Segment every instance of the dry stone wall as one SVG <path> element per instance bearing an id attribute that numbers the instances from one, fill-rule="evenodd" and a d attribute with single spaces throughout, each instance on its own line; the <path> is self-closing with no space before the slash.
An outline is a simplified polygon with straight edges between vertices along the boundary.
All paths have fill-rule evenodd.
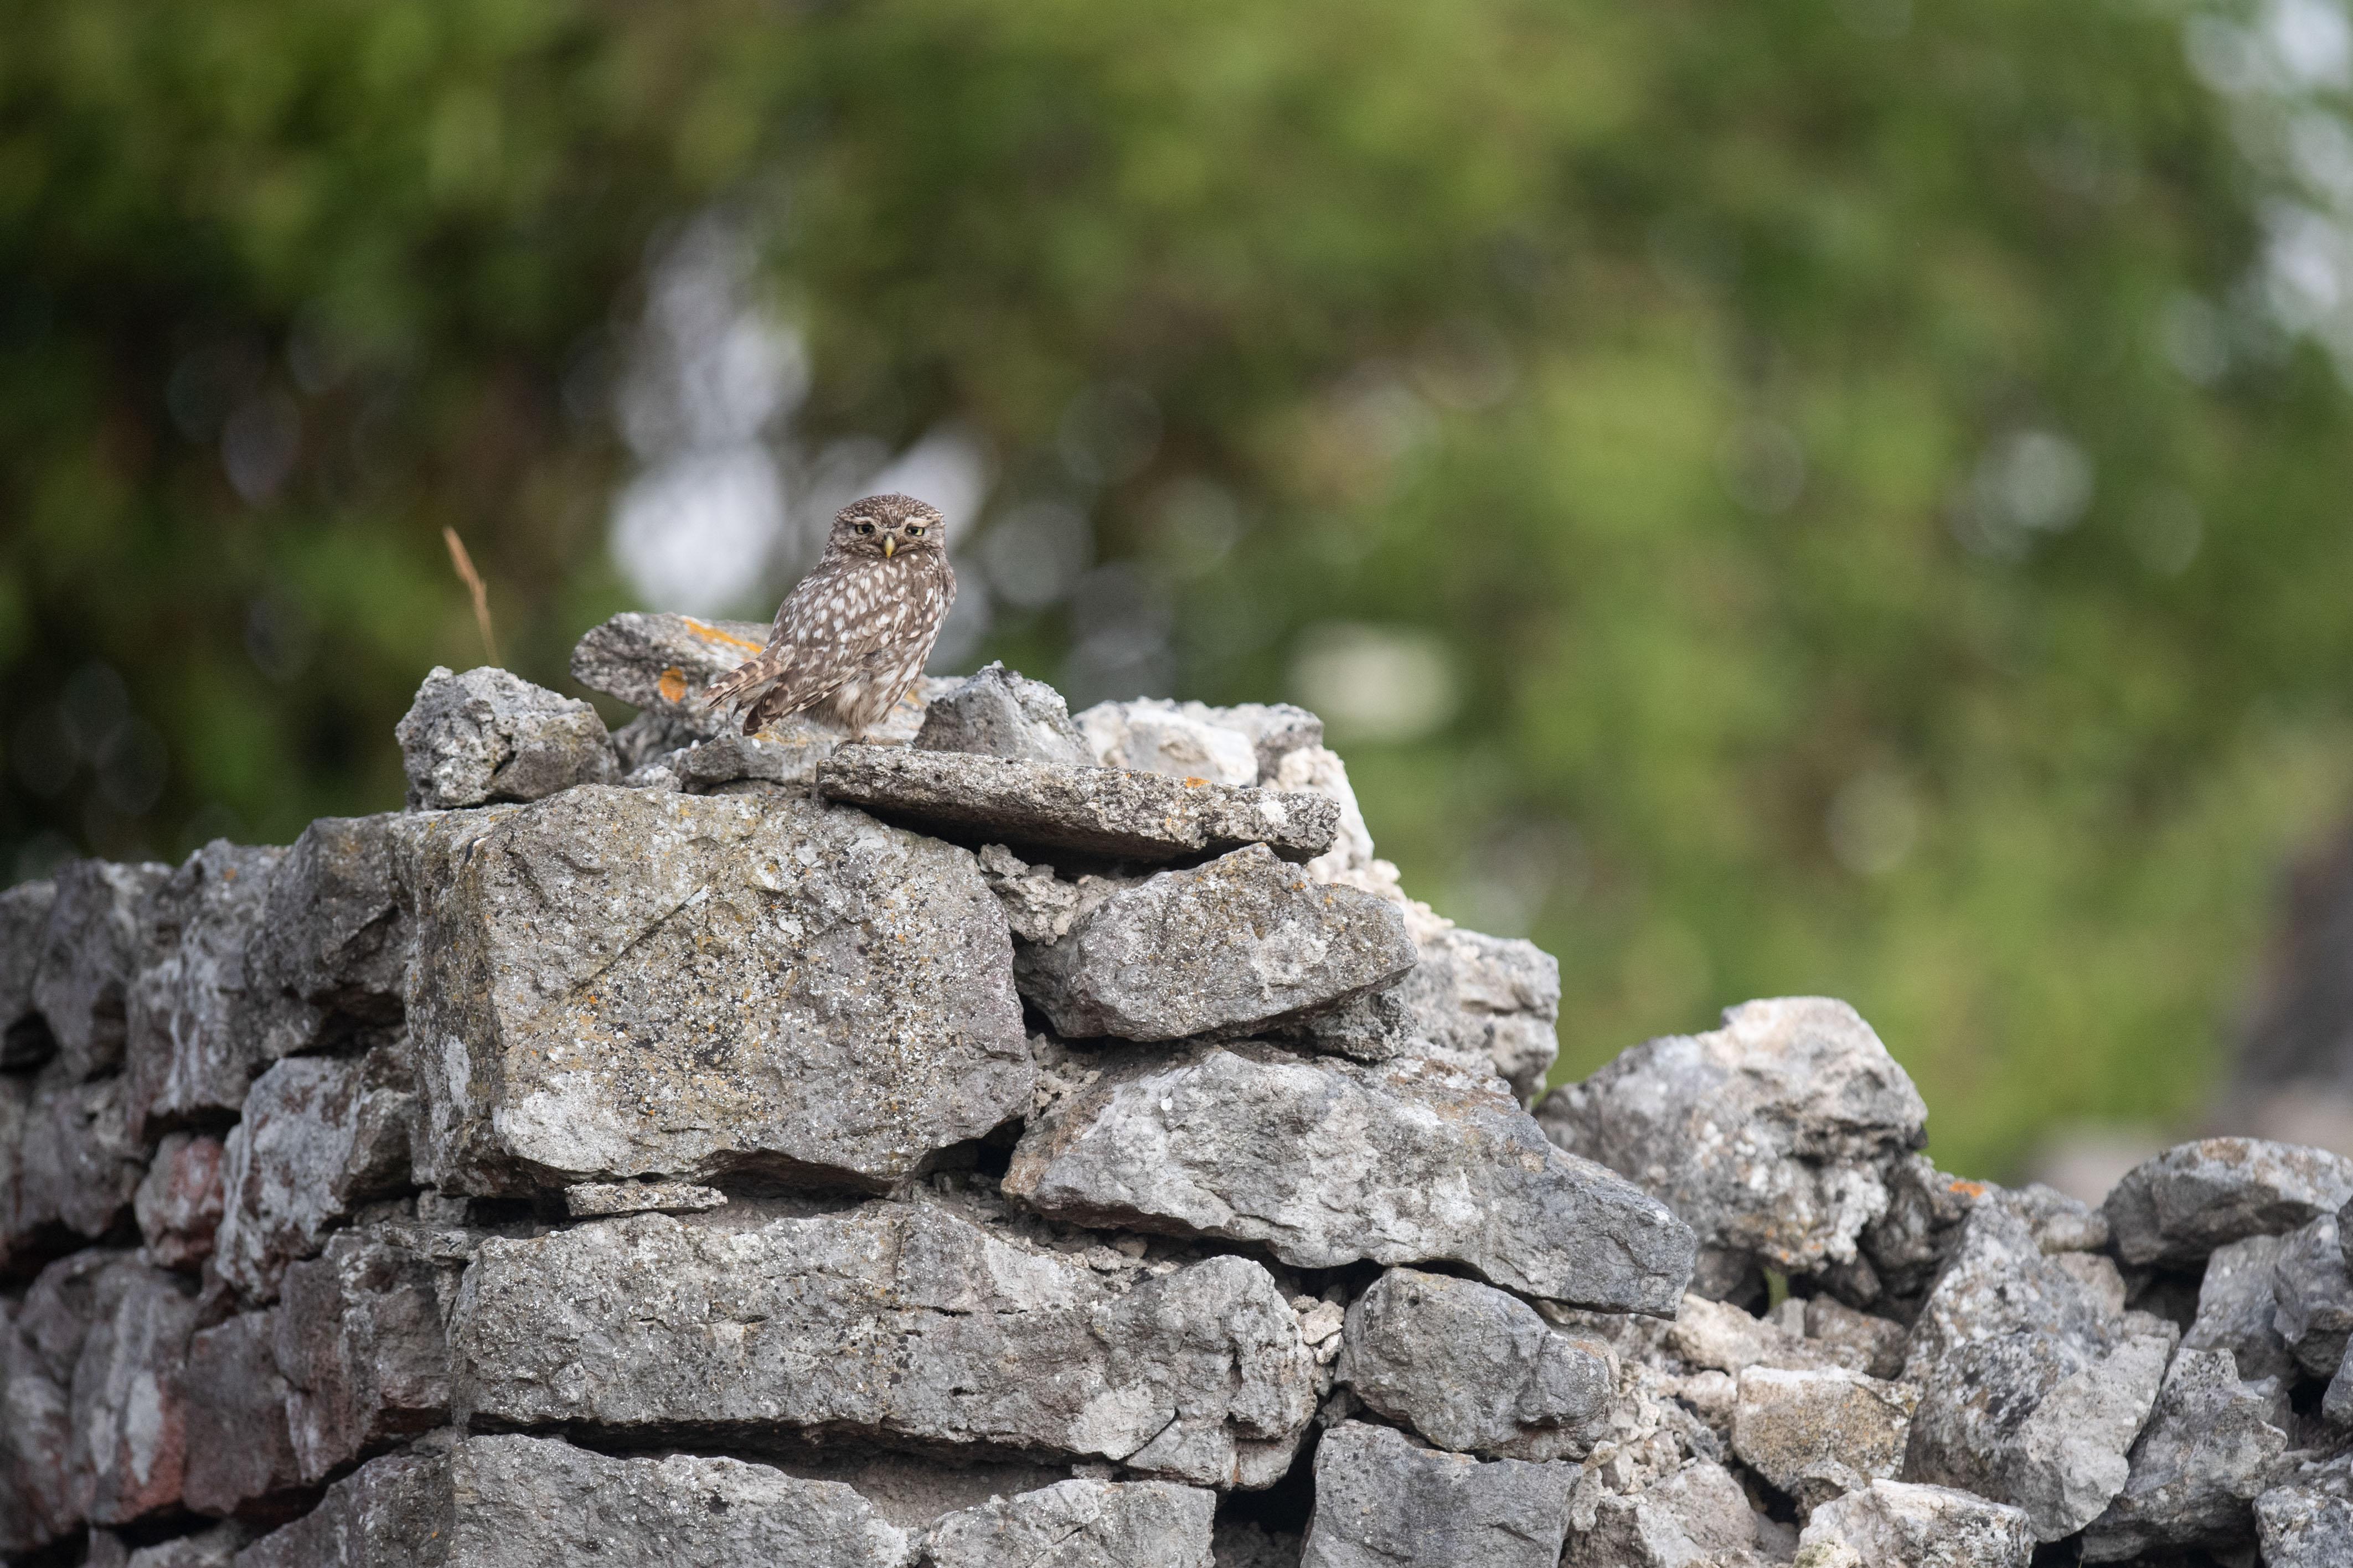
<path id="1" fill-rule="evenodd" d="M 1535 1099 L 1555 1053 L 1557 968 L 1530 944 L 1458 930 L 1402 893 L 1310 713 L 1139 700 L 1070 714 L 1058 693 L 1004 669 L 923 684 L 867 745 L 803 724 L 728 735 L 696 703 L 759 628 L 628 615 L 582 639 L 575 676 L 641 711 L 610 735 L 591 708 L 497 670 L 433 671 L 400 729 L 409 809 L 317 824 L 284 849 L 211 844 L 179 868 L 80 863 L 0 897 L 0 1558 L 24 1568 L 499 1568 L 571 1563 L 894 1567 L 1991 1568 L 2037 1561 L 2353 1563 L 2353 1290 L 2340 1224 L 2353 1166 L 2320 1152 L 2234 1139 L 2183 1146 L 2132 1173 L 2103 1209 L 1947 1176 L 1923 1156 L 1926 1108 L 1863 1019 L 1826 999 L 1749 1003 L 1712 1033 L 1646 1042 L 1584 1082 Z"/>

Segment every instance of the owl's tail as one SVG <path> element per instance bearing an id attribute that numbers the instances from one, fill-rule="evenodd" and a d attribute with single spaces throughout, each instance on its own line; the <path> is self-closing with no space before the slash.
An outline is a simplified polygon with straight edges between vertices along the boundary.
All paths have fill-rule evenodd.
<path id="1" fill-rule="evenodd" d="M 756 688 L 776 679 L 784 672 L 789 661 L 787 656 L 776 650 L 768 650 L 749 659 L 710 687 L 701 700 L 705 707 L 716 708 L 732 703 Z"/>

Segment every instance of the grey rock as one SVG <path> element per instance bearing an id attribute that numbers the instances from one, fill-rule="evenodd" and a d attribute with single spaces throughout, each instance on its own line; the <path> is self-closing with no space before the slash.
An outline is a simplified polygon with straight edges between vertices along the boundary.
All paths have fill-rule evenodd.
<path id="1" fill-rule="evenodd" d="M 1327 797 L 1298 792 L 1221 786 L 1106 768 L 1064 767 L 966 754 L 846 744 L 818 765 L 816 788 L 826 798 L 859 805 L 946 836 L 1008 844 L 1018 850 L 1062 851 L 1145 863 L 1189 858 L 1262 843 L 1287 860 L 1306 860 L 1329 847 L 1338 826 L 1338 806 Z"/>
<path id="2" fill-rule="evenodd" d="M 873 1203 L 846 1214 L 737 1226 L 649 1215 L 587 1225 L 527 1241 L 486 1239 L 466 1279 L 450 1329 L 472 1419 L 519 1425 L 558 1423 L 619 1435 L 699 1431 L 733 1438 L 776 1433 L 986 1453 L 1012 1451 L 1116 1460 L 1139 1473 L 1219 1487 L 1265 1487 L 1283 1473 L 1313 1412 L 1313 1362 L 1292 1310 L 1260 1265 L 1222 1256 L 1119 1289 L 1117 1279 L 1060 1255 L 1031 1253 L 930 1205 Z"/>
<path id="3" fill-rule="evenodd" d="M 2353 1287 L 2340 1245 L 2337 1217 L 2332 1213 L 2320 1215 L 2284 1237 L 2273 1266 L 2274 1328 L 2305 1375 L 2327 1378 L 2335 1373 L 2353 1335 Z"/>
<path id="4" fill-rule="evenodd" d="M 1605 1348 L 1554 1332 L 1526 1303 L 1474 1281 L 1397 1268 L 1385 1273 L 1349 1307 L 1335 1374 L 1374 1412 L 1407 1426 L 1444 1450 L 1540 1461 L 1584 1457 L 1615 1390 L 1616 1373 Z"/>
<path id="5" fill-rule="evenodd" d="M 574 1218 L 610 1217 L 642 1212 L 696 1213 L 725 1206 L 726 1195 L 717 1189 L 691 1184 L 668 1183 L 618 1183 L 611 1184 L 584 1184 L 565 1189 L 566 1211 Z"/>
<path id="6" fill-rule="evenodd" d="M 116 1272 L 81 1343 L 71 1380 L 72 1460 L 79 1510 L 93 1522 L 116 1526 L 178 1509 L 188 1447 L 188 1405 L 184 1378 L 185 1355 L 199 1311 L 192 1285 L 169 1272 L 142 1265 L 125 1265 Z"/>
<path id="7" fill-rule="evenodd" d="M 1537 1093 L 1557 1056 L 1556 1019 L 1561 993 L 1557 961 L 1525 940 L 1499 938 L 1450 926 L 1419 938 L 1417 964 L 1397 987 L 1397 996 L 1410 1018 L 1412 1032 L 1439 1047 L 1488 1065 L 1524 1099 Z"/>
<path id="8" fill-rule="evenodd" d="M 1754 1365 L 1739 1373 L 1731 1442 L 1734 1453 L 1755 1472 L 1807 1510 L 1879 1479 L 1893 1479 L 1902 1464 L 1918 1390 L 1905 1384 L 1882 1381 L 1848 1370 L 1790 1371 Z"/>
<path id="9" fill-rule="evenodd" d="M 1212 1543 L 1214 1568 L 1299 1568 L 1304 1539 L 1297 1533 L 1268 1528 L 1255 1521 L 1228 1518 L 1218 1521 L 1213 1530 Z"/>
<path id="10" fill-rule="evenodd" d="M 1050 686 L 1008 670 L 1000 661 L 992 663 L 931 701 L 913 744 L 918 749 L 995 756 L 1053 765 L 1093 766 L 1099 760 L 1072 723 L 1062 696 Z"/>
<path id="11" fill-rule="evenodd" d="M 161 1267 L 184 1270 L 195 1268 L 210 1257 L 225 1205 L 227 1151 L 217 1139 L 182 1132 L 167 1135 L 161 1142 L 147 1173 L 134 1194 L 133 1207 L 148 1258 Z"/>
<path id="12" fill-rule="evenodd" d="M 2261 1558 L 2266 1568 L 2337 1568 L 2353 1559 L 2353 1456 L 2340 1456 L 2324 1462 L 2304 1464 L 2292 1478 L 2257 1496 L 2254 1506 Z"/>
<path id="13" fill-rule="evenodd" d="M 839 741 L 812 725 L 773 727 L 757 737 L 727 732 L 695 743 L 661 759 L 681 791 L 694 795 L 741 793 L 765 785 L 806 785 L 814 778 L 818 763 Z"/>
<path id="14" fill-rule="evenodd" d="M 1690 1366 L 1719 1370 L 1736 1378 L 1753 1365 L 1792 1371 L 1862 1370 L 1864 1354 L 1837 1342 L 1807 1339 L 1770 1318 L 1757 1319 L 1738 1306 L 1694 1295 L 1686 1295 L 1664 1336 L 1664 1346 Z"/>
<path id="15" fill-rule="evenodd" d="M 2217 1247 L 2252 1236 L 2284 1234 L 2353 1199 L 2353 1162 L 2324 1151 L 2247 1138 L 2213 1138 L 2177 1146 L 2143 1163 L 2120 1180 L 2104 1203 L 2118 1256 L 2128 1265 L 2199 1263 Z"/>
<path id="16" fill-rule="evenodd" d="M 2129 1469 L 2126 1455 L 2151 1412 L 2178 1331 L 2171 1324 L 2138 1314 L 2114 1315 L 2098 1291 L 2042 1253 L 2028 1222 L 2000 1204 L 1982 1203 L 1970 1212 L 1958 1247 L 1915 1323 L 1905 1377 L 1924 1391 L 1911 1430 L 1905 1474 L 1915 1480 L 1959 1488 L 2025 1509 L 2039 1541 L 2059 1540 L 2090 1523 L 2125 1487 Z"/>
<path id="17" fill-rule="evenodd" d="M 1815 1509 L 1800 1539 L 1799 1568 L 2028 1568 L 2036 1542 L 2024 1511 L 1954 1489 L 1882 1479 Z"/>
<path id="18" fill-rule="evenodd" d="M 1807 1337 L 1831 1348 L 1855 1352 L 1860 1369 L 1874 1378 L 1892 1379 L 1899 1375 L 1905 1361 L 1908 1334 L 1904 1325 L 1852 1309 L 1828 1296 L 1818 1296 L 1804 1302 L 1804 1325 Z"/>
<path id="19" fill-rule="evenodd" d="M 2346 1356 L 2333 1375 L 2325 1391 L 2321 1408 L 2324 1419 L 2339 1426 L 2353 1426 L 2353 1343 L 2349 1343 Z"/>
<path id="20" fill-rule="evenodd" d="M 314 1484 L 357 1458 L 446 1424 L 452 1407 L 452 1373 L 445 1321 L 473 1240 L 417 1227 L 385 1226 L 342 1231 L 330 1237 L 320 1258 L 292 1264 L 283 1276 L 272 1356 L 287 1388 L 287 1420 L 300 1478 Z"/>
<path id="21" fill-rule="evenodd" d="M 1004 911 L 1012 933 L 1025 942 L 1051 943 L 1067 935 L 1076 921 L 1114 890 L 1135 880 L 1085 875 L 1071 882 L 1058 878 L 1050 865 L 1025 863 L 1004 845 L 982 845 L 975 857 L 984 877 Z"/>
<path id="22" fill-rule="evenodd" d="M 2200 1282 L 2196 1318 L 2180 1342 L 2183 1352 L 2218 1350 L 2231 1352 L 2241 1379 L 2290 1378 L 2296 1361 L 2274 1324 L 2274 1268 L 2286 1241 L 2282 1237 L 2256 1236 L 2221 1246 L 2210 1257 Z"/>
<path id="23" fill-rule="evenodd" d="M 274 1311 L 237 1315 L 194 1334 L 189 1342 L 185 1383 L 188 1405 L 188 1450 L 183 1490 L 187 1506 L 201 1513 L 281 1520 L 299 1510 L 302 1479 L 287 1418 L 290 1391 L 276 1364 L 274 1344 L 279 1328 Z"/>
<path id="24" fill-rule="evenodd" d="M 404 910 L 400 869 L 406 848 L 433 819 L 395 812 L 364 817 L 314 819 L 279 863 L 271 880 L 261 924 L 247 946 L 248 988 L 259 1016 L 248 1021 L 257 1058 L 264 1061 L 337 1042 L 356 1030 L 396 1025 L 402 1017 L 406 971 L 414 944 L 414 922 Z"/>
<path id="25" fill-rule="evenodd" d="M 255 1542 L 237 1556 L 237 1568 L 546 1568 L 549 1564 L 592 1563 L 606 1568 L 909 1568 L 905 1533 L 881 1520 L 851 1489 L 834 1482 L 800 1480 L 767 1467 L 722 1458 L 613 1458 L 542 1436 L 480 1436 L 458 1439 L 445 1450 L 386 1456 L 333 1485 L 314 1512 Z"/>
<path id="26" fill-rule="evenodd" d="M 1979 1199 L 1995 1189 L 1989 1184 L 1940 1173 L 1930 1161 L 1915 1153 L 1892 1162 L 1883 1172 L 1888 1202 L 1885 1211 L 1859 1232 L 1856 1261 L 1823 1271 L 1825 1282 L 1843 1300 L 1911 1321 L 1959 1240 L 1962 1225 Z"/>
<path id="27" fill-rule="evenodd" d="M 216 1237 L 216 1265 L 221 1277 L 254 1301 L 273 1300 L 287 1264 L 316 1252 L 326 1234 L 366 1202 L 396 1194 L 410 1183 L 410 1145 L 417 1112 L 405 1046 L 390 1042 L 357 1058 L 295 1058 L 278 1062 L 254 1083 L 241 1121 L 227 1139 L 226 1206 Z"/>
<path id="28" fill-rule="evenodd" d="M 57 894 L 54 880 L 44 879 L 21 883 L 0 892 L 0 1071 L 16 1071 L 38 1065 L 56 1048 L 46 1024 L 38 1018 L 33 986 L 44 948 L 47 928 Z"/>
<path id="29" fill-rule="evenodd" d="M 2228 1351 L 2181 1351 L 2168 1371 L 2150 1421 L 2131 1451 L 2128 1483 L 2083 1535 L 2084 1562 L 2121 1562 L 2160 1552 L 2227 1551 L 2250 1543 L 2255 1533 L 2252 1500 L 2277 1479 L 2292 1422 L 2284 1391 L 2274 1382 L 2243 1383 Z"/>
<path id="30" fill-rule="evenodd" d="M 1889 1206 L 1883 1170 L 1923 1139 L 1926 1110 L 1910 1080 L 1863 1021 L 1846 1004 L 1817 997 L 1753 1002 L 1725 1011 L 1724 1027 L 1704 1036 L 1661 1037 L 1631 1048 L 1581 1084 L 1562 1087 L 1539 1104 L 1536 1118 L 1556 1143 L 1624 1174 L 1661 1198 L 1700 1236 L 1703 1291 L 1738 1274 L 1747 1258 L 1801 1274 L 1855 1258 L 1857 1234 Z"/>
<path id="31" fill-rule="evenodd" d="M 1258 783 L 1261 774 L 1256 745 L 1250 734 L 1211 717 L 1212 710 L 1198 703 L 1179 704 L 1164 699 L 1102 702 L 1078 715 L 1075 723 L 1088 754 L 1080 760 L 1118 769 L 1230 786 L 1249 786 Z"/>
<path id="32" fill-rule="evenodd" d="M 69 862 L 54 876 L 55 893 L 33 982 L 33 1000 L 45 1018 L 67 1072 L 75 1079 L 86 1079 L 121 1067 L 126 1026 L 127 990 L 141 948 L 145 901 L 170 875 L 171 868 L 157 864 L 121 865 L 86 859 Z"/>
<path id="33" fill-rule="evenodd" d="M 7 1229 L 19 1238 L 51 1224 L 92 1239 L 105 1237 L 125 1220 L 146 1170 L 145 1149 L 129 1134 L 124 1080 L 118 1076 L 80 1082 L 61 1057 L 46 1067 L 35 1080 L 21 1134 L 15 1215 Z"/>
<path id="34" fill-rule="evenodd" d="M 731 716 L 703 706 L 702 699 L 711 685 L 764 649 L 771 628 L 765 623 L 698 619 L 675 614 L 626 613 L 615 616 L 580 638 L 570 658 L 570 674 L 579 684 L 617 698 L 692 739 L 716 735 L 734 727 Z"/>
<path id="35" fill-rule="evenodd" d="M 237 1521 L 227 1521 L 199 1532 L 143 1547 L 130 1553 L 125 1568 L 232 1568 L 237 1552 L 255 1537 L 255 1529 Z"/>
<path id="36" fill-rule="evenodd" d="M 438 665 L 429 672 L 396 731 L 408 782 L 408 806 L 415 811 L 464 808 L 500 800 L 531 802 L 582 784 L 612 783 L 618 775 L 617 760 L 601 719 L 588 703 L 547 690 L 495 667 L 480 667 L 459 675 Z"/>
<path id="37" fill-rule="evenodd" d="M 1571 1529 L 1561 1568 L 1748 1568 L 1767 1561 L 1759 1521 L 1738 1481 L 1719 1464 L 1692 1458 L 1633 1493 L 1599 1491 L 1590 1476 L 1581 1479 L 1572 1503 Z"/>
<path id="38" fill-rule="evenodd" d="M 1551 1147 L 1499 1081 L 1432 1058 L 1405 1058 L 1372 1068 L 1241 1044 L 1124 1052 L 1029 1123 L 1003 1182 L 1006 1192 L 1060 1219 L 1262 1243 L 1287 1264 L 1322 1269 L 1365 1259 L 1387 1265 L 1451 1261 L 1505 1289 L 1572 1305 L 1668 1315 L 1680 1299 L 1694 1257 L 1691 1233 L 1662 1205 L 1594 1163 Z"/>
<path id="39" fill-rule="evenodd" d="M 197 851 L 153 892 L 148 903 L 137 973 L 128 990 L 125 1054 L 126 1103 L 132 1133 L 140 1140 L 238 1111 L 254 1075 L 266 1061 L 247 1022 L 257 1011 L 246 957 L 249 942 L 263 920 L 272 875 L 285 851 L 214 841 Z"/>
<path id="40" fill-rule="evenodd" d="M 945 1147 L 986 1135 L 1028 1103 L 1034 1073 L 1012 984 L 1012 947 L 1002 913 L 966 850 L 881 826 L 860 813 L 780 796 L 687 796 L 588 787 L 512 812 L 484 829 L 453 816 L 427 828 L 418 846 L 419 951 L 409 1021 L 427 1110 L 424 1178 L 445 1192 L 493 1194 L 651 1174 L 702 1179 L 738 1170 L 881 1190 L 923 1171 Z"/>
<path id="41" fill-rule="evenodd" d="M 1134 1564 L 1141 1568 L 1212 1568 L 1211 1537 L 1215 1494 L 1205 1490 L 1169 1483 L 1071 1480 L 946 1515 L 934 1525 L 922 1542 L 920 1560 L 926 1568 L 1090 1568 L 1101 1564 Z"/>
<path id="42" fill-rule="evenodd" d="M 1017 957 L 1017 985 L 1066 1038 L 1109 1035 L 1145 1041 L 1250 1033 L 1330 1008 L 1393 980 L 1414 964 L 1417 953 L 1397 906 L 1355 889 L 1315 884 L 1261 845 L 1251 845 L 1192 869 L 1166 871 L 1110 893 L 1051 945 L 1028 944 Z"/>
<path id="43" fill-rule="evenodd" d="M 93 1324 L 111 1316 L 127 1290 L 148 1273 L 130 1254 L 90 1249 L 56 1261 L 39 1273 L 0 1336 L 0 1552 L 27 1552 L 69 1534 L 84 1521 L 90 1500 L 86 1474 L 75 1448 L 72 1395 L 74 1375 Z"/>
<path id="44" fill-rule="evenodd" d="M 36 1089 L 34 1079 L 24 1075 L 0 1074 L 0 1265 L 6 1265 L 18 1246 L 30 1237 L 32 1227 L 25 1219 L 20 1200 L 22 1149 Z"/>
<path id="45" fill-rule="evenodd" d="M 1416 1036 L 1416 1018 L 1399 995 L 1401 986 L 1395 984 L 1357 996 L 1300 1019 L 1267 1028 L 1263 1037 L 1317 1053 L 1336 1055 L 1367 1064 L 1386 1061 L 1409 1051 L 1431 1049 Z M 1487 1063 L 1457 1057 L 1456 1063 L 1487 1071 Z"/>
<path id="46" fill-rule="evenodd" d="M 1327 1431 L 1315 1455 L 1315 1502 L 1301 1568 L 1393 1568 L 1399 1564 L 1443 1568 L 1555 1568 L 1560 1558 L 1575 1467 L 1506 1460 L 1482 1462 L 1466 1456 L 1419 1448 L 1396 1430 L 1350 1420 Z"/>

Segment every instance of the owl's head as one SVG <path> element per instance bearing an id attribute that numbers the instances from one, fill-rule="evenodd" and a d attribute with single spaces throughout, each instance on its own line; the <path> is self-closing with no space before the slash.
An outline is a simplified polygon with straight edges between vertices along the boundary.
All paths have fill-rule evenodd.
<path id="1" fill-rule="evenodd" d="M 838 512 L 828 540 L 829 550 L 891 557 L 902 553 L 944 549 L 944 519 L 938 510 L 919 500 L 899 493 L 872 496 L 853 502 Z"/>

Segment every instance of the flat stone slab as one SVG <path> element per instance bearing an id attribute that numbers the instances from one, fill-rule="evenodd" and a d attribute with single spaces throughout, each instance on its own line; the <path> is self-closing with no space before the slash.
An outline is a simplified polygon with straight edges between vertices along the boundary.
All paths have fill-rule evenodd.
<path id="1" fill-rule="evenodd" d="M 477 1435 L 447 1446 L 375 1459 L 332 1487 L 313 1512 L 251 1544 L 237 1557 L 237 1568 L 547 1568 L 553 1564 L 594 1563 L 602 1568 L 911 1568 L 907 1533 L 881 1520 L 852 1489 L 838 1482 L 799 1479 L 770 1468 L 723 1458 L 615 1458 L 580 1449 L 551 1437 Z"/>
<path id="2" fill-rule="evenodd" d="M 845 1214 L 739 1226 L 651 1215 L 586 1225 L 530 1240 L 485 1239 L 467 1276 L 449 1329 L 463 1390 L 460 1420 L 566 1427 L 642 1440 L 690 1433 L 726 1443 L 794 1436 L 966 1453 L 1118 1461 L 1137 1473 L 1219 1488 L 1268 1486 L 1285 1473 L 1314 1410 L 1314 1363 L 1292 1310 L 1263 1267 L 1225 1256 L 1163 1274 L 1110 1275 L 1066 1255 L 1030 1252 L 932 1205 L 872 1202 Z"/>
<path id="3" fill-rule="evenodd" d="M 1484 1463 L 1466 1456 L 1419 1448 L 1396 1429 L 1351 1421 L 1330 1429 L 1318 1449 L 1314 1464 L 1316 1497 L 1301 1568 L 1396 1568 L 1399 1564 L 1445 1564 L 1449 1568 L 1556 1568 L 1567 1529 L 1569 1491 L 1577 1473 L 1576 1467 L 1504 1460 Z"/>
<path id="4" fill-rule="evenodd" d="M 1285 859 L 1304 862 L 1329 848 L 1338 830 L 1339 807 L 1326 796 L 1235 786 L 1109 768 L 1059 765 L 957 752 L 845 744 L 818 765 L 816 786 L 820 795 L 954 837 L 1031 849 L 1059 850 L 1120 860 L 1164 862 L 1263 844 Z"/>
<path id="5" fill-rule="evenodd" d="M 1112 892 L 1050 945 L 1027 944 L 1017 957 L 1017 985 L 1066 1038 L 1109 1035 L 1145 1042 L 1253 1031 L 1330 1008 L 1388 983 L 1414 966 L 1419 956 L 1398 905 L 1355 889 L 1313 882 L 1262 845 L 1252 845 L 1187 870 L 1166 871 Z"/>
<path id="6" fill-rule="evenodd" d="M 493 1194 L 650 1175 L 703 1181 L 733 1171 L 880 1191 L 923 1171 L 943 1148 L 984 1135 L 1027 1106 L 1034 1072 L 1013 987 L 1011 943 L 1003 914 L 967 850 L 881 825 L 860 813 L 777 795 L 709 797 L 591 786 L 479 824 L 458 813 L 426 828 L 411 874 L 420 928 L 409 1027 L 427 1109 L 423 1178 L 445 1191 Z"/>
<path id="7" fill-rule="evenodd" d="M 1207 1490 L 1163 1482 L 1070 1480 L 949 1514 L 934 1524 L 922 1542 L 921 1560 L 925 1568 L 1082 1568 L 1092 1564 L 1148 1565 L 1152 1568 L 1213 1568 L 1211 1535 L 1216 1497 Z"/>
<path id="8" fill-rule="evenodd" d="M 2111 1191 L 2104 1205 L 2118 1255 L 2127 1264 L 2193 1264 L 2221 1247 L 2253 1236 L 2284 1234 L 2353 1200 L 2353 1161 L 2324 1151 L 2252 1138 L 2211 1138 L 2175 1146 L 2133 1168 Z"/>
<path id="9" fill-rule="evenodd" d="M 1552 1146 L 1499 1079 L 1433 1058 L 1409 1057 L 1370 1067 L 1246 1043 L 1155 1049 L 1092 1058 L 1100 1070 L 1029 1123 L 1003 1186 L 1046 1215 L 1081 1224 L 1139 1228 L 1260 1243 L 1293 1267 L 1327 1268 L 1366 1259 L 1386 1265 L 1454 1262 L 1508 1289 L 1573 1305 L 1672 1316 L 1691 1272 L 1694 1238 L 1663 1205 L 1604 1168 Z"/>

